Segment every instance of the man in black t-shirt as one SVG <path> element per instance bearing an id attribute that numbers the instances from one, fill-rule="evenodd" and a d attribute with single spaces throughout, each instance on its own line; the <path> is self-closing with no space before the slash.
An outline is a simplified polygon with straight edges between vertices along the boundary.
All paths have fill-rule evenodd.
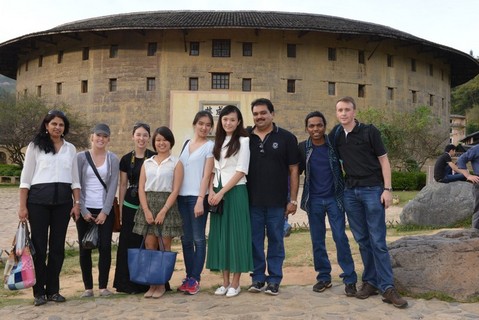
<path id="1" fill-rule="evenodd" d="M 448 183 L 456 181 L 466 181 L 465 176 L 461 173 L 453 174 L 452 171 L 459 172 L 458 167 L 452 162 L 452 158 L 455 154 L 456 147 L 452 144 L 448 144 L 445 148 L 444 152 L 436 161 L 434 169 L 434 179 L 438 182 L 444 183 Z"/>

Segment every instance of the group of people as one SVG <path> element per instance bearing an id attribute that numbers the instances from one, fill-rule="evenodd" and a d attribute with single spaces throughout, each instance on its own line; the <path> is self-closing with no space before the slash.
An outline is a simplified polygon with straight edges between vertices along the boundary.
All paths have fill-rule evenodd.
<path id="1" fill-rule="evenodd" d="M 296 136 L 274 123 L 274 106 L 269 99 L 261 98 L 250 103 L 254 126 L 246 128 L 240 108 L 229 104 L 221 109 L 213 143 L 208 138 L 215 124 L 209 111 L 198 111 L 193 120 L 194 136 L 185 142 L 178 157 L 171 154 L 176 139 L 168 127 L 158 127 L 151 137 L 153 150 L 148 149 L 151 128 L 145 123 L 136 123 L 131 134 L 136 147 L 120 159 L 106 148 L 110 140 L 110 128 L 105 124 L 97 124 L 91 132 L 91 149 L 77 154 L 75 147 L 64 139 L 69 130 L 68 118 L 59 110 L 51 110 L 44 119 L 37 134 L 27 150 L 21 178 L 19 219 L 30 221 L 32 241 L 37 253 L 34 258 L 37 282 L 33 289 L 35 306 L 42 305 L 49 301 L 64 302 L 65 298 L 60 294 L 59 275 L 63 262 L 66 231 L 70 215 L 76 222 L 80 244 L 90 224 L 97 224 L 99 232 L 99 296 L 112 295 L 107 286 L 111 260 L 111 239 L 113 224 L 113 203 L 119 181 L 118 195 L 122 220 L 113 286 L 119 293 L 144 293 L 144 298 L 159 298 L 171 287 L 167 284 L 145 286 L 130 282 L 127 260 L 127 248 L 137 248 L 143 243 L 148 250 L 170 250 L 173 237 L 181 237 L 186 275 L 176 290 L 192 295 L 199 292 L 203 268 L 221 271 L 223 283 L 213 293 L 218 296 L 235 297 L 241 292 L 240 279 L 242 273 L 250 272 L 251 278 L 248 292 L 278 295 L 283 275 L 285 217 L 296 212 L 298 205 L 299 175 L 304 171 L 305 179 L 300 205 L 308 214 L 317 282 L 313 287 L 314 291 L 321 292 L 331 287 L 331 266 L 325 246 L 325 217 L 327 213 L 337 251 L 337 257 L 347 296 L 363 299 L 381 293 L 384 301 L 400 308 L 406 307 L 407 303 L 394 288 L 392 269 L 386 241 L 385 209 L 392 203 L 391 172 L 386 150 L 377 128 L 356 121 L 356 104 L 352 98 L 344 97 L 336 103 L 336 113 L 339 124 L 326 134 L 326 119 L 320 111 L 310 112 L 305 119 L 305 129 L 310 138 L 298 144 Z M 80 247 L 80 262 L 85 290 L 81 297 L 94 297 L 92 273 L 91 250 Z M 346 214 L 353 235 L 359 246 L 364 269 L 361 288 L 356 290 L 357 276 L 345 228 Z M 209 214 L 210 222 L 208 241 L 205 233 Z"/>

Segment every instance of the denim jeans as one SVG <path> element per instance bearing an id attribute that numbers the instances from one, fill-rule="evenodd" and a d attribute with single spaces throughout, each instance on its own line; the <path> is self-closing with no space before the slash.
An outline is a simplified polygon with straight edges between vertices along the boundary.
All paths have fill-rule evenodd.
<path id="1" fill-rule="evenodd" d="M 364 268 L 362 276 L 362 281 L 370 284 L 384 292 L 394 284 L 391 262 L 386 241 L 385 209 L 380 200 L 383 190 L 383 186 L 375 186 L 371 187 L 364 187 L 346 188 L 344 192 L 344 204 L 351 230 L 355 239 L 358 244 Z"/>
<path id="2" fill-rule="evenodd" d="M 336 245 L 337 253 L 337 260 L 343 272 L 340 276 L 345 284 L 357 283 L 357 278 L 350 248 L 348 238 L 345 232 L 345 213 L 340 210 L 334 197 L 325 198 L 313 197 L 310 200 L 308 216 L 313 250 L 313 255 L 315 271 L 318 272 L 317 281 L 331 281 L 331 265 L 328 256 L 325 243 L 326 229 L 325 218 L 327 213 L 330 226 L 334 241 Z"/>
<path id="3" fill-rule="evenodd" d="M 250 206 L 251 226 L 253 250 L 253 258 L 254 270 L 251 276 L 253 282 L 263 282 L 280 284 L 283 276 L 282 270 L 283 262 L 285 258 L 284 241 L 284 217 L 285 207 L 280 207 Z M 265 235 L 268 239 L 268 246 L 266 260 L 264 251 Z M 265 275 L 266 267 L 267 262 L 268 276 Z"/>
<path id="4" fill-rule="evenodd" d="M 458 181 L 465 181 L 467 180 L 463 174 L 447 174 L 449 175 L 445 175 L 445 177 L 438 182 L 447 183 Z"/>
<path id="5" fill-rule="evenodd" d="M 201 279 L 201 273 L 204 266 L 206 255 L 206 240 L 205 231 L 208 214 L 208 206 L 204 206 L 204 214 L 195 218 L 194 209 L 198 196 L 178 196 L 178 206 L 183 222 L 183 236 L 181 237 L 184 260 L 186 271 L 186 277 L 188 278 L 192 277 L 199 282 Z"/>

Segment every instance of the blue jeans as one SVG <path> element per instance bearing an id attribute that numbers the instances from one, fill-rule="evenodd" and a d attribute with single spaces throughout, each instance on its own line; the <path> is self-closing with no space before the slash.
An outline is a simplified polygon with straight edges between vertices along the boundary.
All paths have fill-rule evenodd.
<path id="1" fill-rule="evenodd" d="M 310 212 L 308 212 L 308 217 L 310 228 L 310 233 L 312 242 L 314 263 L 315 271 L 318 272 L 317 281 L 331 281 L 331 265 L 328 256 L 325 243 L 326 229 L 325 218 L 327 213 L 330 226 L 337 251 L 337 260 L 343 272 L 340 276 L 345 284 L 352 284 L 357 282 L 357 278 L 350 248 L 348 238 L 345 232 L 345 214 L 340 210 L 334 197 L 325 198 L 311 197 L 309 201 Z"/>
<path id="2" fill-rule="evenodd" d="M 194 212 L 194 207 L 198 197 L 196 196 L 178 196 L 178 206 L 183 222 L 183 236 L 181 237 L 184 260 L 186 271 L 186 277 L 188 278 L 192 277 L 199 282 L 201 279 L 201 273 L 204 266 L 206 255 L 206 240 L 205 231 L 208 214 L 208 207 L 204 205 L 205 209 L 203 216 L 195 217 Z"/>
<path id="3" fill-rule="evenodd" d="M 283 276 L 282 269 L 283 262 L 285 258 L 284 241 L 284 217 L 285 207 L 280 207 L 250 206 L 252 241 L 254 271 L 251 276 L 253 282 L 263 282 L 280 284 Z M 268 246 L 266 260 L 264 251 L 265 235 L 268 237 Z M 265 275 L 266 267 L 267 261 L 268 276 Z"/>
<path id="4" fill-rule="evenodd" d="M 439 181 L 439 182 L 443 183 L 447 183 L 459 181 L 465 181 L 467 180 L 463 174 L 446 174 L 444 178 Z"/>
<path id="5" fill-rule="evenodd" d="M 344 204 L 351 230 L 355 239 L 358 244 L 364 268 L 362 276 L 362 281 L 370 284 L 384 292 L 389 288 L 394 286 L 393 274 L 392 269 L 391 262 L 386 241 L 385 209 L 380 200 L 383 189 L 382 185 L 372 187 L 364 187 L 346 188 L 344 192 Z"/>

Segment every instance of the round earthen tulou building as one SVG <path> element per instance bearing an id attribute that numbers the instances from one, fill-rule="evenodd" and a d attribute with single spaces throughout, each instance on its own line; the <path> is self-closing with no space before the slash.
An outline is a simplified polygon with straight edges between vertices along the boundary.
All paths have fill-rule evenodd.
<path id="1" fill-rule="evenodd" d="M 0 44 L 0 73 L 17 80 L 17 94 L 35 94 L 52 103 L 64 102 L 83 112 L 90 122 L 105 121 L 112 128 L 112 149 L 120 155 L 131 149 L 131 128 L 136 121 L 146 121 L 153 127 L 164 125 L 171 127 L 178 141 L 176 149 L 180 148 L 183 140 L 192 135 L 191 124 L 196 111 L 208 109 L 216 116 L 220 107 L 229 104 L 236 104 L 242 111 L 247 125 L 253 124 L 249 103 L 259 97 L 270 98 L 276 107 L 275 122 L 304 138 L 304 117 L 310 111 L 319 110 L 325 113 L 331 125 L 335 122 L 334 105 L 338 98 L 348 95 L 356 99 L 359 108 L 372 107 L 388 110 L 407 110 L 422 105 L 429 105 L 442 120 L 446 138 L 448 132 L 451 88 L 470 80 L 479 73 L 479 63 L 472 57 L 460 51 L 381 25 L 317 14 L 248 11 L 159 11 L 112 15 L 68 23 L 48 30 L 22 36 Z"/>

